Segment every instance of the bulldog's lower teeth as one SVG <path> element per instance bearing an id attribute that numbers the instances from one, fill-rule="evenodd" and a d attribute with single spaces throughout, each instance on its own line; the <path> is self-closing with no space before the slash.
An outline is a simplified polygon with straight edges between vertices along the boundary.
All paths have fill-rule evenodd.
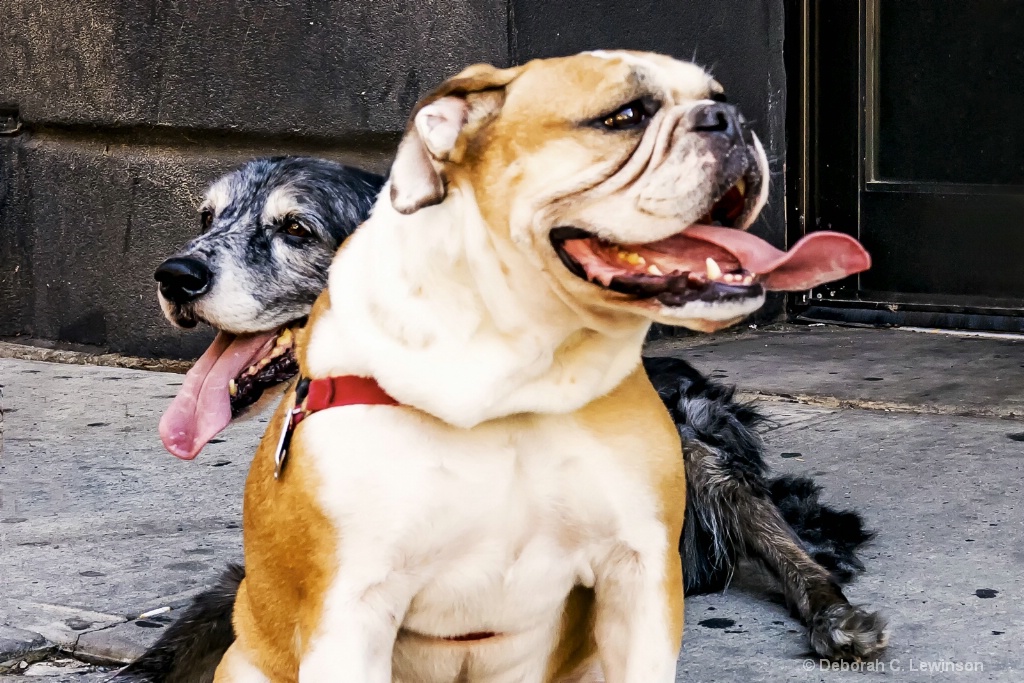
<path id="1" fill-rule="evenodd" d="M 739 191 L 741 195 L 745 195 L 746 191 L 746 184 L 745 179 L 741 178 L 736 182 L 735 186 Z"/>
<path id="2" fill-rule="evenodd" d="M 664 274 L 655 264 L 651 264 L 647 269 L 647 273 L 657 276 L 661 276 Z"/>
<path id="3" fill-rule="evenodd" d="M 229 383 L 228 387 L 230 396 L 235 397 L 238 392 L 238 388 L 236 380 L 232 379 Z"/>

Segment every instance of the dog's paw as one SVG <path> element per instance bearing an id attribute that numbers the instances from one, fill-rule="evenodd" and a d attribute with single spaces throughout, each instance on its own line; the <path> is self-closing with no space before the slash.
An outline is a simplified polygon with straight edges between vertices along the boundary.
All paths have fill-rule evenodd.
<path id="1" fill-rule="evenodd" d="M 858 607 L 848 604 L 834 604 L 815 614 L 811 622 L 809 635 L 812 648 L 821 657 L 832 660 L 858 661 L 873 658 L 884 650 L 888 641 L 888 627 L 885 619 L 879 612 L 868 612 Z"/>

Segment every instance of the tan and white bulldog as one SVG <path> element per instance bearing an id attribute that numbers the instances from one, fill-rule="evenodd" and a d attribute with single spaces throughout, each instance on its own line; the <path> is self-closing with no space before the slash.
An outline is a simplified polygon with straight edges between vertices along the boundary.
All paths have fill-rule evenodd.
<path id="1" fill-rule="evenodd" d="M 763 149 L 716 82 L 699 67 L 651 53 L 593 52 L 511 68 L 470 67 L 419 103 L 398 152 L 389 183 L 366 224 L 346 244 L 331 267 L 330 280 L 298 342 L 302 375 L 317 382 L 367 377 L 398 405 L 373 401 L 312 412 L 291 433 L 284 468 L 275 479 L 275 460 L 290 402 L 280 407 L 252 465 L 244 499 L 245 576 L 234 610 L 237 639 L 218 668 L 218 681 L 342 681 L 354 683 L 532 683 L 549 682 L 668 683 L 674 679 L 683 626 L 683 592 L 678 550 L 685 498 L 683 459 L 674 425 L 639 366 L 641 343 L 652 320 L 710 331 L 734 323 L 762 305 L 765 288 L 801 289 L 867 268 L 867 256 L 854 240 L 821 232 L 784 254 L 744 232 L 765 202 L 767 169 Z"/>

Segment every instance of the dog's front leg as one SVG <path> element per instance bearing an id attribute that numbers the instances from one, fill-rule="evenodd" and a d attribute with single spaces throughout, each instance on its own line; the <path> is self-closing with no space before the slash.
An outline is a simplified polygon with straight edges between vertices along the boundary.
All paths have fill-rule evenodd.
<path id="1" fill-rule="evenodd" d="M 666 541 L 667 534 L 660 530 L 654 533 L 658 538 L 645 543 L 617 543 L 595 567 L 596 624 L 595 635 L 606 683 L 674 683 L 676 663 L 681 643 L 683 620 L 683 602 L 681 562 L 674 545 Z"/>
<path id="2" fill-rule="evenodd" d="M 392 660 L 395 641 L 413 594 L 400 578 L 382 573 L 378 579 L 368 576 L 346 576 L 343 568 L 325 599 L 316 631 L 302 659 L 299 670 L 299 683 L 341 682 L 366 683 L 392 683 Z"/>

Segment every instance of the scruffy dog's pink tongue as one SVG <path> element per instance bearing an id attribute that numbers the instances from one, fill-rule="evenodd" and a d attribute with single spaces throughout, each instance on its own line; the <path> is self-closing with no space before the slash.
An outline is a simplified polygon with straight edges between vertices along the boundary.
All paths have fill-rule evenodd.
<path id="1" fill-rule="evenodd" d="M 160 420 L 159 431 L 164 446 L 171 454 L 186 460 L 193 459 L 210 440 L 230 423 L 231 417 L 229 382 L 260 358 L 265 349 L 275 338 L 276 332 L 248 335 L 234 335 L 220 331 L 213 343 L 186 375 L 181 389 Z"/>
<path id="2" fill-rule="evenodd" d="M 785 252 L 781 251 L 754 235 L 740 230 L 695 224 L 682 233 L 685 237 L 713 244 L 733 254 L 747 271 L 760 275 L 760 280 L 766 289 L 777 291 L 801 291 L 866 270 L 871 266 L 870 254 L 853 238 L 844 234 L 828 231 L 813 232 L 806 235 Z"/>

